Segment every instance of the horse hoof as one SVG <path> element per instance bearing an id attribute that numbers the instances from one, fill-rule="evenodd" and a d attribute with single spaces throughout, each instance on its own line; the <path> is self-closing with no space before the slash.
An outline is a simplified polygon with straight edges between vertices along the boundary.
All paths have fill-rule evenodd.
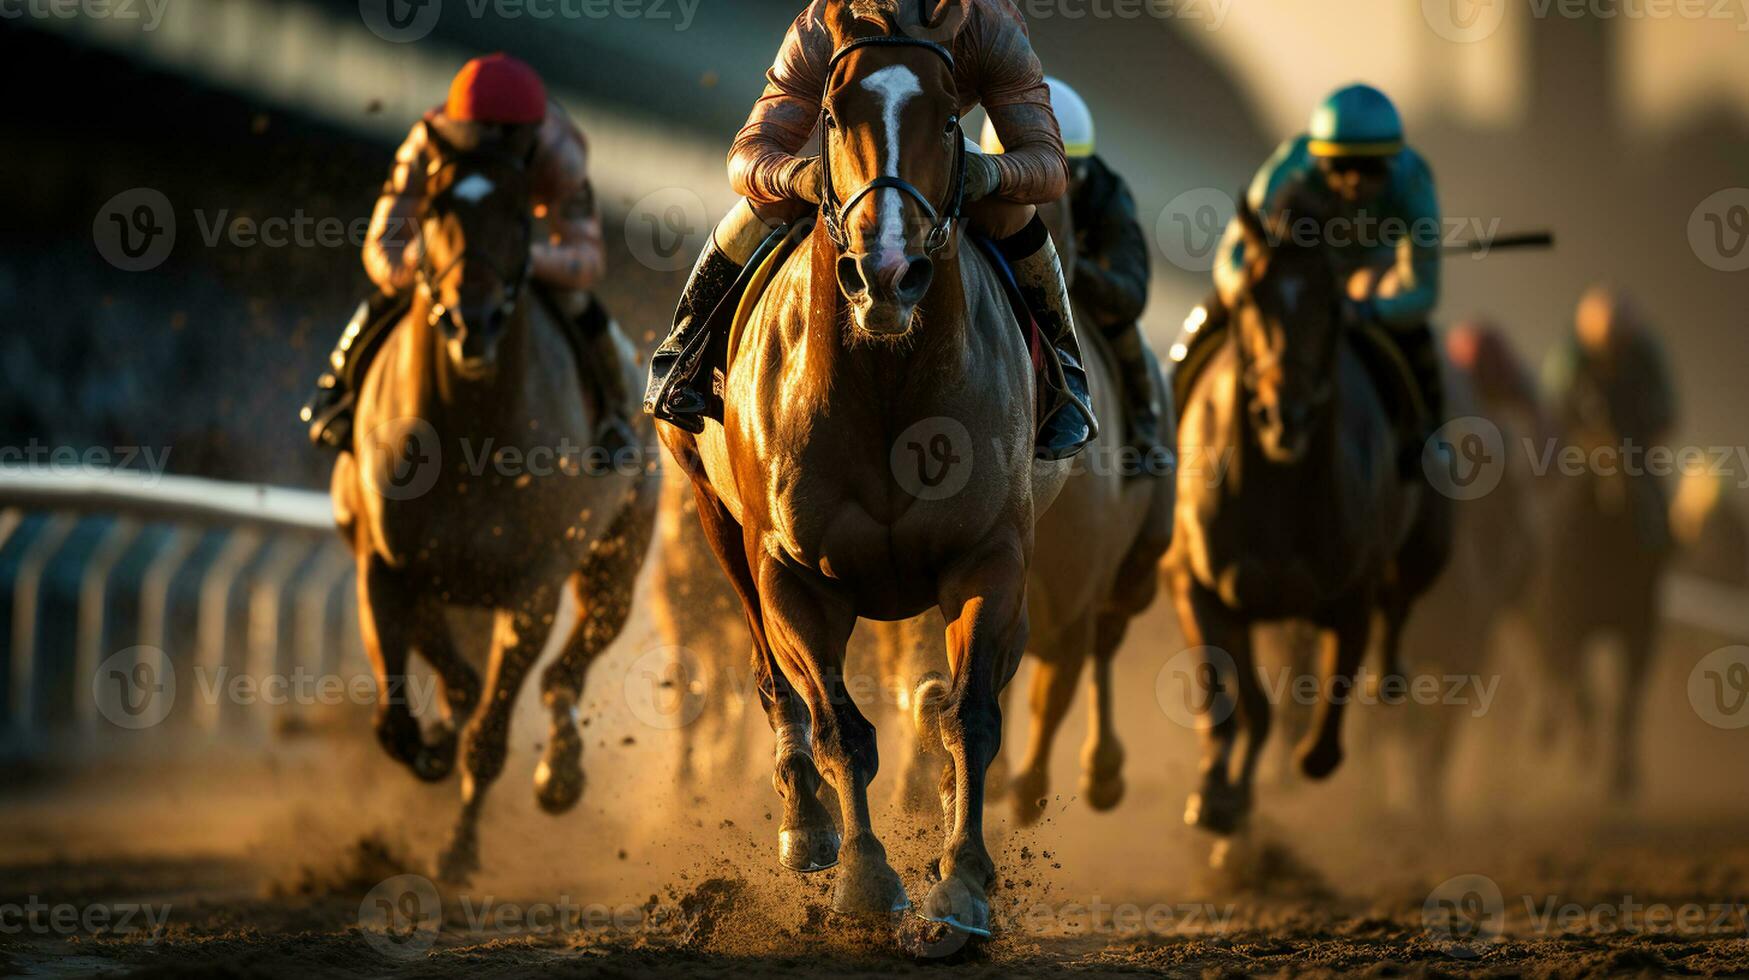
<path id="1" fill-rule="evenodd" d="M 1014 779 L 1011 793 L 1016 819 L 1021 826 L 1028 826 L 1034 824 L 1043 816 L 1048 788 L 1048 779 L 1045 774 L 1029 770 Z"/>
<path id="2" fill-rule="evenodd" d="M 1333 744 L 1326 746 L 1320 744 L 1300 753 L 1299 764 L 1302 774 L 1310 779 L 1318 780 L 1327 777 L 1339 767 L 1344 757 L 1343 750 L 1338 746 Z"/>
<path id="3" fill-rule="evenodd" d="M 457 756 L 458 736 L 453 728 L 445 726 L 438 730 L 436 741 L 422 745 L 415 755 L 411 767 L 416 777 L 425 782 L 438 782 L 446 779 L 453 770 Z"/>
<path id="4" fill-rule="evenodd" d="M 1184 818 L 1185 824 L 1222 836 L 1234 833 L 1242 822 L 1245 811 L 1244 800 L 1235 795 L 1194 792 L 1188 798 Z"/>
<path id="5" fill-rule="evenodd" d="M 572 808 L 581 797 L 585 781 L 580 762 L 582 747 L 581 739 L 574 726 L 565 725 L 553 733 L 535 773 L 534 783 L 537 800 L 542 809 L 551 814 L 562 814 Z"/>
<path id="6" fill-rule="evenodd" d="M 1125 794 L 1126 784 L 1121 774 L 1114 774 L 1106 777 L 1091 777 L 1084 783 L 1082 791 L 1091 807 L 1097 811 L 1107 811 L 1116 807 Z"/>
<path id="7" fill-rule="evenodd" d="M 924 918 L 947 926 L 957 931 L 983 938 L 990 938 L 990 908 L 982 889 L 973 889 L 957 876 L 949 876 L 933 886 L 926 897 L 922 912 Z"/>
<path id="8" fill-rule="evenodd" d="M 479 863 L 476 846 L 468 843 L 456 842 L 448 846 L 439 857 L 437 870 L 440 881 L 449 885 L 465 885 L 479 868 Z"/>
<path id="9" fill-rule="evenodd" d="M 784 829 L 779 831 L 779 851 L 781 864 L 787 869 L 802 873 L 811 873 L 829 869 L 838 863 L 840 837 L 835 829 L 828 827 L 817 829 Z"/>
<path id="10" fill-rule="evenodd" d="M 884 859 L 874 860 L 870 859 L 844 863 L 838 871 L 831 896 L 831 908 L 840 914 L 874 916 L 898 913 L 908 909 L 911 903 L 900 878 Z"/>

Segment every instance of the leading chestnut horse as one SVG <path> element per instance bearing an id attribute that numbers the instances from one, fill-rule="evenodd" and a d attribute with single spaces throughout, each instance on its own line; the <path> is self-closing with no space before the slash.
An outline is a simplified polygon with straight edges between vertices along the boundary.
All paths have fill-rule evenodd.
<path id="1" fill-rule="evenodd" d="M 446 880 L 465 880 L 478 865 L 478 819 L 486 790 L 504 768 L 514 699 L 553 629 L 562 592 L 571 591 L 580 614 L 542 680 L 542 697 L 552 722 L 534 784 L 539 805 L 554 814 L 572 808 L 583 790 L 579 698 L 589 663 L 621 632 L 652 531 L 660 473 L 647 452 L 609 460 L 590 447 L 598 405 L 582 383 L 574 349 L 555 316 L 529 291 L 530 179 L 526 155 L 492 147 L 464 152 L 448 148 L 443 164 L 429 173 L 420 231 L 426 252 L 412 306 L 369 369 L 359 393 L 353 443 L 336 463 L 331 484 L 337 524 L 356 558 L 360 626 L 379 686 L 375 728 L 383 747 L 424 781 L 444 780 L 461 758 L 463 808 L 438 867 Z M 409 660 L 415 654 L 432 666 L 445 692 L 434 734 L 424 732 L 406 697 Z M 452 631 L 451 610 L 488 613 L 494 622 L 484 684 Z M 621 353 L 617 367 L 635 385 L 636 353 L 614 326 Z M 653 432 L 641 422 L 645 445 Z"/>
<path id="2" fill-rule="evenodd" d="M 898 621 L 937 607 L 944 616 L 950 681 L 931 691 L 921 714 L 949 757 L 941 788 L 948 825 L 936 881 L 922 903 L 922 916 L 965 932 L 988 935 L 995 866 L 984 840 L 985 777 L 1002 737 L 998 695 L 1013 675 L 1029 638 L 1027 579 L 1035 551 L 1035 524 L 1063 489 L 1071 465 L 1035 462 L 1036 378 L 1029 345 L 991 265 L 958 229 L 965 147 L 948 47 L 966 12 L 957 0 L 939 0 L 934 27 L 858 20 L 846 4 L 831 4 L 829 25 L 839 46 L 828 73 L 822 130 L 827 192 L 820 222 L 770 282 L 734 348 L 724 382 L 725 422 L 697 437 L 664 425 L 662 439 L 695 483 L 700 521 L 746 608 L 764 705 L 776 736 L 776 787 L 784 801 L 779 854 L 787 868 L 809 872 L 840 864 L 831 902 L 839 911 L 884 914 L 909 907 L 907 892 L 871 825 L 868 789 L 877 769 L 876 734 L 846 689 L 846 644 L 859 618 Z M 838 269 L 876 246 L 901 243 L 911 272 L 903 281 L 841 287 Z M 1084 551 L 1097 551 L 1101 522 L 1135 521 L 1148 507 L 1089 491 L 1079 506 L 1108 508 L 1084 521 Z M 843 841 L 816 795 L 823 773 L 842 807 Z"/>

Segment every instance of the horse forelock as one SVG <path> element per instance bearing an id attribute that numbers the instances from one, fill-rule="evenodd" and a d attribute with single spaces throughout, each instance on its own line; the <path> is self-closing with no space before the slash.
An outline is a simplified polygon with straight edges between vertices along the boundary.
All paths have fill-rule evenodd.
<path id="1" fill-rule="evenodd" d="M 889 33 L 896 32 L 900 13 L 900 0 L 847 0 L 850 14 L 853 20 L 867 22 Z"/>

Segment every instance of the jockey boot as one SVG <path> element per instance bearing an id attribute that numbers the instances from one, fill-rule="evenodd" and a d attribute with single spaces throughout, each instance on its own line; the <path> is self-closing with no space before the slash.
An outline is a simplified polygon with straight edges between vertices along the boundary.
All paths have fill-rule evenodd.
<path id="1" fill-rule="evenodd" d="M 1129 446 L 1139 454 L 1141 466 L 1129 475 L 1136 476 L 1157 474 L 1165 471 L 1155 465 L 1164 451 L 1159 434 L 1159 418 L 1155 408 L 1156 392 L 1155 373 L 1138 323 L 1132 323 L 1118 329 L 1109 338 L 1116 354 L 1126 401 Z"/>
<path id="2" fill-rule="evenodd" d="M 595 428 L 594 443 L 610 456 L 616 456 L 624 450 L 636 446 L 637 437 L 628 420 L 630 412 L 635 410 L 621 367 L 619 347 L 611 327 L 611 319 L 598 298 L 591 296 L 587 307 L 574 321 L 581 341 L 580 352 L 583 356 L 583 370 L 600 397 L 601 415 Z"/>
<path id="3" fill-rule="evenodd" d="M 711 340 L 711 322 L 717 309 L 743 271 L 744 265 L 735 261 L 718 246 L 714 235 L 705 247 L 693 269 L 681 295 L 670 334 L 652 355 L 643 406 L 644 412 L 695 434 L 704 432 L 704 420 L 712 408 L 711 399 L 698 388 L 698 376 Z"/>
<path id="4" fill-rule="evenodd" d="M 1010 264 L 1021 294 L 1049 344 L 1046 368 L 1048 391 L 1042 399 L 1035 454 L 1038 459 L 1060 460 L 1073 457 L 1098 435 L 1098 424 L 1093 412 L 1067 288 L 1056 249 L 1042 221 L 1036 216 L 1023 230 L 996 243 Z"/>
<path id="5" fill-rule="evenodd" d="M 721 411 L 721 403 L 710 390 L 712 378 L 706 377 L 702 391 L 698 376 L 713 345 L 713 328 L 719 309 L 735 290 L 738 281 L 761 252 L 761 248 L 786 226 L 767 224 L 744 199 L 729 211 L 713 230 L 687 281 L 679 301 L 670 334 L 652 355 L 643 406 L 645 413 L 693 433 L 703 433 L 705 419 Z"/>
<path id="6" fill-rule="evenodd" d="M 379 291 L 360 304 L 328 359 L 328 368 L 318 378 L 316 390 L 300 411 L 300 419 L 309 425 L 309 439 L 315 446 L 343 450 L 349 445 L 357 386 L 382 342 L 405 310 L 409 298 L 402 294 L 387 294 Z"/>
<path id="7" fill-rule="evenodd" d="M 1433 436 L 1445 422 L 1444 386 L 1437 341 L 1429 324 L 1424 322 L 1408 327 L 1393 329 L 1392 335 L 1409 365 L 1418 389 L 1423 410 L 1420 417 L 1409 421 L 1404 427 L 1410 439 L 1399 456 L 1399 472 L 1404 481 L 1419 479 L 1424 450 L 1432 444 Z"/>

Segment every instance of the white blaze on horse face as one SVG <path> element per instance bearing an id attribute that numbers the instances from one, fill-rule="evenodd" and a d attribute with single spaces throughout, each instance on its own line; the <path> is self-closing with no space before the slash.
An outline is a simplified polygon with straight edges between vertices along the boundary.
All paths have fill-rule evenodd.
<path id="1" fill-rule="evenodd" d="M 453 187 L 451 193 L 456 197 L 471 204 L 477 204 L 483 199 L 494 191 L 495 187 L 491 180 L 481 174 L 474 173 L 458 181 Z"/>
<path id="2" fill-rule="evenodd" d="M 883 99 L 883 120 L 886 138 L 880 150 L 886 155 L 882 165 L 882 176 L 898 178 L 901 158 L 899 133 L 902 108 L 911 99 L 924 93 L 915 71 L 903 65 L 892 65 L 874 72 L 861 82 L 863 87 Z M 881 205 L 876 245 L 880 251 L 895 250 L 903 254 L 906 244 L 902 195 L 895 189 L 883 189 L 877 193 Z"/>

